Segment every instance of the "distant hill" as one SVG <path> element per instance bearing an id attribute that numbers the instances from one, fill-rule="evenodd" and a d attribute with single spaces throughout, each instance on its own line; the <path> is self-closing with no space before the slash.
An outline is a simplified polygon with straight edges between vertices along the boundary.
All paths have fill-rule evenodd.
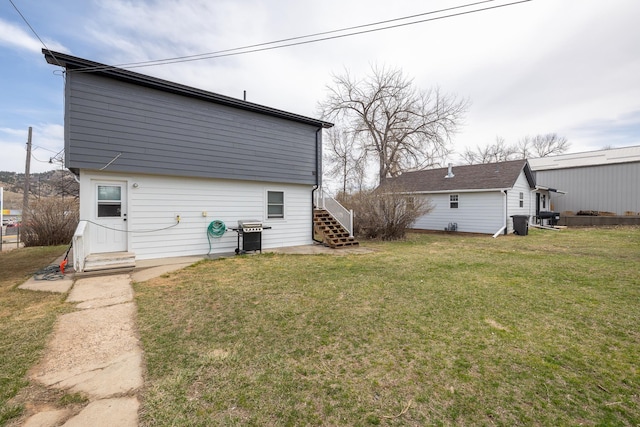
<path id="1" fill-rule="evenodd" d="M 4 209 L 11 209 L 9 210 L 17 209 L 21 209 L 23 201 L 23 196 L 22 192 L 19 193 L 11 191 L 7 191 L 5 186 L 0 184 L 0 186 L 4 187 L 5 189 L 3 193 L 3 205 Z"/>
<path id="2" fill-rule="evenodd" d="M 46 172 L 30 174 L 30 197 L 35 198 L 44 197 L 61 196 L 78 197 L 79 193 L 79 187 L 70 171 L 62 170 L 55 170 Z M 4 188 L 4 209 L 22 209 L 24 183 L 25 177 L 24 173 L 0 171 L 0 186 Z"/>

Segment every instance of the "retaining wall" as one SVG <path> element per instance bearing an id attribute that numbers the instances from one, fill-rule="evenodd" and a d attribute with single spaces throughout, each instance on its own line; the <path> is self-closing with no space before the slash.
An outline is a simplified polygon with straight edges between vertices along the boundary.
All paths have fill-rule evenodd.
<path id="1" fill-rule="evenodd" d="M 640 216 L 594 216 L 572 215 L 568 215 L 566 216 L 562 215 L 559 220 L 558 225 L 565 226 L 572 226 L 576 227 L 585 226 L 599 226 L 622 225 L 640 225 Z"/>

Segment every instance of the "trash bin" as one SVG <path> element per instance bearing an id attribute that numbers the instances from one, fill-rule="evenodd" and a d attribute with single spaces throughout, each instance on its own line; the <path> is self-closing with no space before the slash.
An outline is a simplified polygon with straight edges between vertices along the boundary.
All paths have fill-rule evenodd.
<path id="1" fill-rule="evenodd" d="M 513 221 L 513 226 L 515 234 L 524 236 L 528 234 L 528 225 L 529 215 L 512 215 L 511 217 Z"/>

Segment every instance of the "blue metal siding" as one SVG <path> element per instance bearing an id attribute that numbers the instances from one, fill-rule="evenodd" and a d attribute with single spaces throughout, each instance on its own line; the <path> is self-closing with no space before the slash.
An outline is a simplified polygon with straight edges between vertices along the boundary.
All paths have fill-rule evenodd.
<path id="1" fill-rule="evenodd" d="M 68 131 L 67 166 L 71 168 L 167 175 L 308 184 L 316 184 L 316 126 L 235 108 L 86 73 L 68 73 L 67 78 L 66 124 Z M 121 152 L 119 157 L 105 168 Z"/>

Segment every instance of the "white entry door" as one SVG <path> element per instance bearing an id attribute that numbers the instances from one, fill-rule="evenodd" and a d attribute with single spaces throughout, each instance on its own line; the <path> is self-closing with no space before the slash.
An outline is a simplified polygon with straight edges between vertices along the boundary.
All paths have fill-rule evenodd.
<path id="1" fill-rule="evenodd" d="M 95 253 L 114 252 L 122 252 L 127 251 L 127 197 L 126 193 L 127 189 L 126 182 L 94 182 L 95 207 L 95 223 L 90 226 L 92 235 L 91 252 Z"/>

